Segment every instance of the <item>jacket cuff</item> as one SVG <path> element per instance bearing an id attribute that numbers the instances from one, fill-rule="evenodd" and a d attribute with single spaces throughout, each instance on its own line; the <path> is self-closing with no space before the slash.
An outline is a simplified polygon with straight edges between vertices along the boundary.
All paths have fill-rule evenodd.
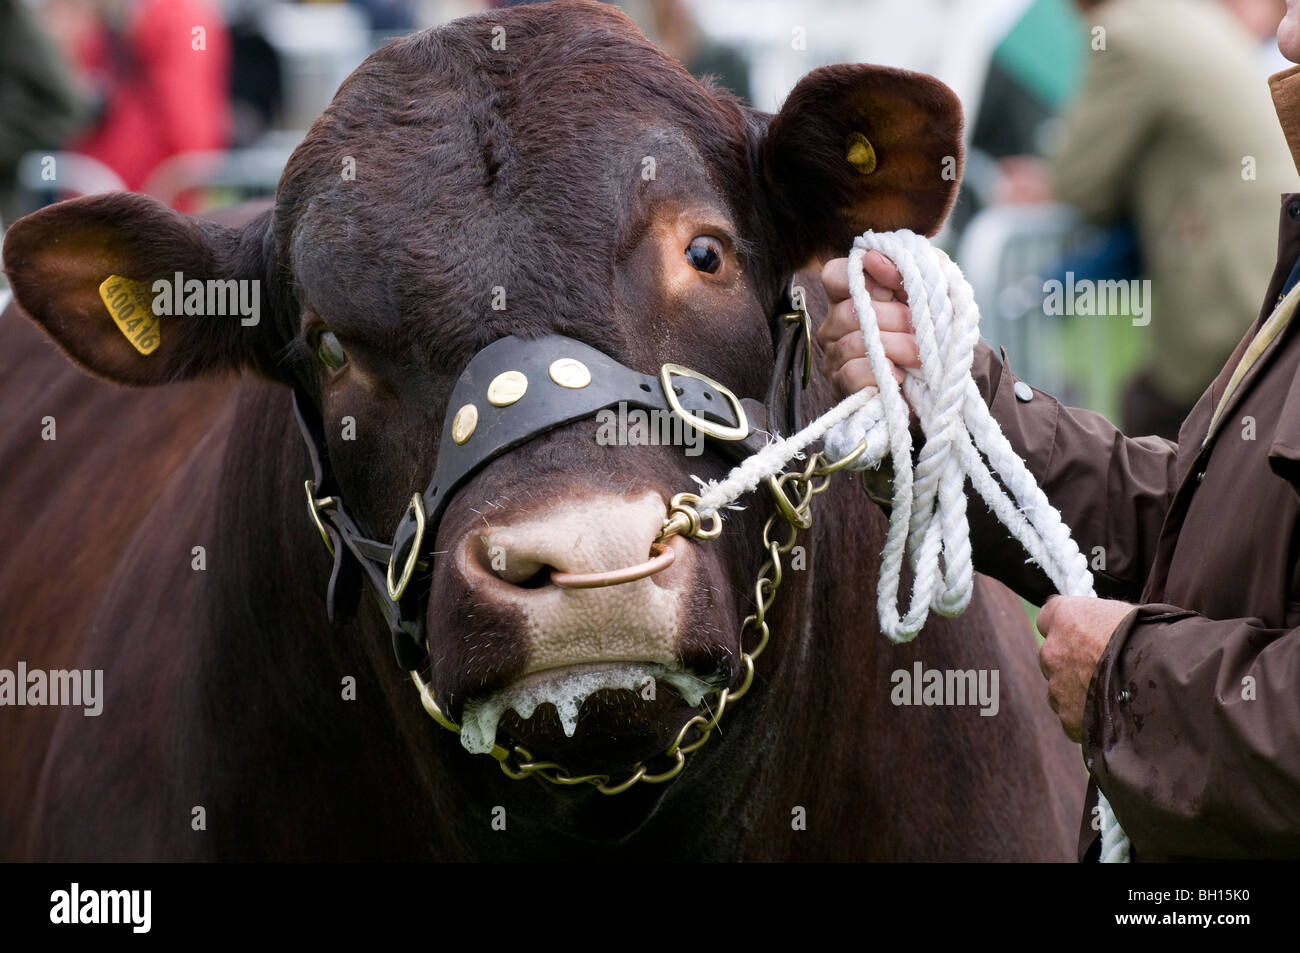
<path id="1" fill-rule="evenodd" d="M 1129 700 L 1129 694 L 1123 683 L 1119 660 L 1143 618 L 1155 621 L 1195 614 L 1168 604 L 1137 605 L 1123 618 L 1113 631 L 1106 648 L 1094 669 L 1085 700 L 1081 746 L 1086 767 L 1091 777 L 1089 795 L 1098 790 L 1104 794 L 1112 782 L 1106 758 L 1106 751 L 1123 742 L 1124 736 L 1130 728 L 1123 711 Z M 1133 843 L 1131 834 L 1126 827 L 1124 832 L 1129 835 L 1133 853 L 1137 854 L 1137 845 Z M 1125 821 L 1115 812 L 1122 828 Z M 1096 805 L 1095 797 L 1089 803 Z"/>
<path id="2" fill-rule="evenodd" d="M 1300 856 L 1300 749 L 1293 702 L 1294 672 L 1300 670 L 1300 629 L 1268 628 L 1255 618 L 1211 619 L 1197 612 L 1161 602 L 1136 606 L 1118 625 L 1093 674 L 1085 704 L 1082 744 L 1085 762 L 1143 860 L 1202 857 L 1267 859 Z"/>
<path id="3" fill-rule="evenodd" d="M 1133 634 L 1135 627 L 1142 618 L 1159 619 L 1190 613 L 1173 606 L 1161 604 L 1138 605 L 1123 618 L 1113 631 L 1106 648 L 1093 671 L 1086 697 L 1082 726 L 1082 748 L 1086 767 L 1104 792 L 1106 772 L 1105 751 L 1120 741 L 1125 727 L 1122 719 L 1116 720 L 1115 706 L 1123 706 L 1127 700 L 1120 670 L 1120 657 Z"/>

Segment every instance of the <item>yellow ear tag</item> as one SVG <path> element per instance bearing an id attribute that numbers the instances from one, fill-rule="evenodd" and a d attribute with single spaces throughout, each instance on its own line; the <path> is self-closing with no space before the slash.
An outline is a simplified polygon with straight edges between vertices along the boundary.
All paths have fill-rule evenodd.
<path id="1" fill-rule="evenodd" d="M 846 138 L 846 160 L 860 173 L 866 175 L 875 171 L 877 164 L 877 157 L 874 149 L 869 140 L 862 134 L 858 132 L 852 132 Z"/>
<path id="2" fill-rule="evenodd" d="M 152 308 L 153 298 L 149 284 L 110 274 L 99 286 L 99 294 L 115 324 L 136 350 L 143 355 L 149 355 L 160 346 L 160 322 Z"/>

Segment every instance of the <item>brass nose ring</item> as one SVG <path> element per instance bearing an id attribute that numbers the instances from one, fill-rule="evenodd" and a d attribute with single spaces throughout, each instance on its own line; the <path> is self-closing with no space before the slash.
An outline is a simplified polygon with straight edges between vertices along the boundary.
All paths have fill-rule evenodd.
<path id="1" fill-rule="evenodd" d="M 553 570 L 549 578 L 555 586 L 566 589 L 587 589 L 605 587 L 621 584 L 649 577 L 668 568 L 675 561 L 675 553 L 671 546 L 662 542 L 656 542 L 651 545 L 652 558 L 644 562 L 620 569 L 586 573 L 570 573 Z"/>

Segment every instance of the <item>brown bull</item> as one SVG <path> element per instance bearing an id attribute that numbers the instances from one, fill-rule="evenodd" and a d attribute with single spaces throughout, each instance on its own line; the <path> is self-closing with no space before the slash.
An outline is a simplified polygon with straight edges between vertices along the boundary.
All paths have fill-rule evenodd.
<path id="1" fill-rule="evenodd" d="M 672 497 L 733 463 L 712 438 L 697 457 L 676 446 L 600 440 L 591 416 L 547 428 L 474 469 L 431 522 L 410 592 L 389 605 L 348 544 L 335 562 L 308 514 L 302 484 L 314 472 L 291 397 L 316 421 L 337 505 L 369 539 L 389 540 L 435 472 L 454 387 L 475 354 L 510 334 L 530 343 L 560 334 L 647 376 L 672 361 L 763 402 L 792 280 L 812 290 L 818 257 L 842 252 L 864 228 L 936 230 L 950 204 L 960 152 L 960 111 L 950 92 L 930 78 L 866 66 L 829 67 L 806 76 L 774 118 L 695 81 L 606 5 L 562 2 L 467 19 L 387 45 L 354 72 L 288 164 L 272 208 L 238 227 L 190 220 L 137 195 L 113 194 L 56 205 L 13 225 L 3 249 L 17 304 L 36 327 L 6 312 L 0 381 L 13 421 L 0 448 L 3 480 L 0 667 L 103 670 L 102 714 L 32 705 L 1 708 L 0 853 L 7 858 L 423 858 L 1066 859 L 1072 856 L 1084 774 L 1045 701 L 1031 634 L 1015 596 L 983 577 L 963 617 L 934 621 L 912 645 L 892 646 L 878 634 L 873 607 L 885 518 L 847 477 L 818 498 L 767 618 L 773 634 L 750 687 L 675 779 L 608 796 L 589 786 L 513 780 L 428 718 L 408 675 L 393 662 L 391 607 L 418 637 L 417 671 L 451 720 L 512 697 L 494 741 L 586 771 L 654 761 L 694 711 L 689 685 L 735 689 L 743 680 L 741 623 L 752 610 L 768 497 L 749 498 L 715 541 L 673 536 L 671 567 L 607 589 L 562 589 L 552 574 L 612 570 L 646 560 Z M 112 275 L 146 288 L 183 278 L 234 280 L 257 291 L 258 312 L 161 316 L 155 342 L 111 318 L 100 286 Z M 997 673 L 996 704 L 897 703 L 899 676 L 924 670 Z M 523 398 L 480 401 L 483 414 L 529 414 L 553 382 L 530 378 Z M 829 390 L 818 380 L 798 398 L 805 418 L 830 406 Z M 613 684 L 657 672 L 657 693 Z M 491 435 L 457 417 L 468 449 Z"/>

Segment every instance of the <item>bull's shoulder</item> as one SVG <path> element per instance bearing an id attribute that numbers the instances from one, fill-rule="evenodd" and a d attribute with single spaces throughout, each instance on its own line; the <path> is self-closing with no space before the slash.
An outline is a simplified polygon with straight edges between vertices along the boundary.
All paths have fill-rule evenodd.
<path id="1" fill-rule="evenodd" d="M 220 427 L 228 427 L 238 383 L 235 379 L 207 380 L 148 389 L 125 388 L 98 380 L 73 366 L 47 338 L 11 306 L 0 317 L 4 346 L 0 351 L 0 401 L 9 411 L 10 424 L 0 435 L 0 473 L 5 473 L 5 492 L 0 495 L 0 535 L 9 551 L 22 555 L 0 566 L 0 611 L 8 621 L 5 639 L 10 647 L 26 633 L 36 640 L 53 638 L 51 627 L 23 617 L 24 607 L 40 603 L 33 595 L 55 589 L 66 595 L 58 601 L 69 614 L 56 629 L 64 634 L 77 628 L 74 616 L 84 612 L 109 579 L 123 546 L 164 494 L 179 468 L 197 453 L 220 454 Z"/>

